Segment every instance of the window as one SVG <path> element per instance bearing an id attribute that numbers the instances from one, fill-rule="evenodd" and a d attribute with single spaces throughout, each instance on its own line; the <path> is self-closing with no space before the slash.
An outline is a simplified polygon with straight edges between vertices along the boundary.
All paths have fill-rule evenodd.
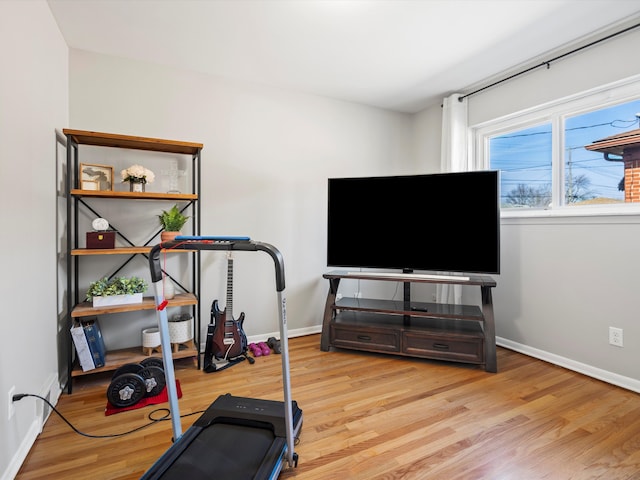
<path id="1" fill-rule="evenodd" d="M 538 126 L 516 130 L 505 134 L 490 137 L 490 168 L 501 170 L 501 208 L 518 208 L 522 207 L 539 208 L 544 208 L 550 205 L 551 201 L 552 174 L 551 127 L 550 122 Z"/>
<path id="2" fill-rule="evenodd" d="M 615 139 L 614 143 L 623 144 L 614 148 L 603 148 L 601 140 L 640 129 L 640 97 L 636 80 L 634 93 L 629 84 L 602 90 L 494 122 L 475 128 L 476 152 L 481 167 L 501 170 L 501 207 L 503 212 L 554 211 L 566 214 L 596 212 L 603 205 L 607 206 L 605 213 L 617 213 L 630 208 L 637 214 L 640 210 L 640 198 L 625 193 L 632 175 L 630 168 L 626 168 L 620 152 L 638 148 L 636 159 L 640 159 L 640 135 L 635 145 L 629 138 Z M 635 174 L 640 175 L 640 167 Z"/>
<path id="3" fill-rule="evenodd" d="M 624 179 L 625 171 L 622 157 L 605 157 L 603 152 L 586 150 L 585 146 L 608 137 L 639 128 L 638 119 L 640 112 L 640 99 L 609 107 L 597 109 L 588 113 L 567 117 L 565 121 L 564 134 L 565 142 L 563 163 L 564 163 L 565 204 L 573 206 L 588 203 L 620 203 L 625 201 L 624 188 Z"/>

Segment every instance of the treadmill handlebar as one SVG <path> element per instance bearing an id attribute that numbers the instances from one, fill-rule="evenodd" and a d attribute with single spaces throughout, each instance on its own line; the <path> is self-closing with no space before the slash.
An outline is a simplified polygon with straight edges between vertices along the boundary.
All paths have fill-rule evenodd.
<path id="1" fill-rule="evenodd" d="M 196 240 L 173 240 L 175 241 L 163 242 L 152 247 L 149 257 L 149 261 L 152 284 L 162 280 L 162 271 L 160 259 L 160 254 L 161 250 L 195 250 L 199 251 L 203 250 L 238 251 L 263 251 L 269 254 L 275 263 L 276 287 L 276 292 L 282 292 L 285 288 L 284 263 L 282 255 L 278 249 L 269 244 L 250 240 L 246 241 Z"/>

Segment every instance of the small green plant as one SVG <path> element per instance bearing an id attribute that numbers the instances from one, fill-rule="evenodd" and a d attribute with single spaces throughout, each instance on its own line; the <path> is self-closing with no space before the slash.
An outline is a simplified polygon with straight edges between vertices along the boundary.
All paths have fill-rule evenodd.
<path id="1" fill-rule="evenodd" d="M 161 224 L 164 230 L 170 232 L 176 232 L 180 231 L 188 219 L 189 217 L 182 214 L 175 204 L 171 209 L 167 211 L 163 209 L 162 214 L 158 215 Z"/>
<path id="2" fill-rule="evenodd" d="M 86 300 L 91 301 L 93 297 L 100 296 L 127 295 L 146 292 L 147 286 L 147 282 L 143 279 L 134 276 L 129 278 L 125 277 L 115 277 L 110 280 L 106 277 L 91 283 L 86 294 Z"/>

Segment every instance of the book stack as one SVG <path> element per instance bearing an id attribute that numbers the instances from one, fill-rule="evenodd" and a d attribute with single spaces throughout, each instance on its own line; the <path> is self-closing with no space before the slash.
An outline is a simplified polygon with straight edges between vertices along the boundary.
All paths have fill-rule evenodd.
<path id="1" fill-rule="evenodd" d="M 83 371 L 87 371 L 102 367 L 105 365 L 106 350 L 98 322 L 97 317 L 84 317 L 80 322 L 73 325 L 71 329 L 71 333 L 76 350 L 79 363 Z"/>

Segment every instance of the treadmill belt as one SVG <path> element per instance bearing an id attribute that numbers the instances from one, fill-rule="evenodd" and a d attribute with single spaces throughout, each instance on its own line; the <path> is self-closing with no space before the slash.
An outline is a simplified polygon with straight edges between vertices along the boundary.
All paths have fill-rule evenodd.
<path id="1" fill-rule="evenodd" d="M 266 458 L 272 455 L 273 446 L 275 437 L 271 430 L 262 428 L 255 428 L 233 424 L 216 423 L 202 430 L 192 441 L 189 446 L 161 476 L 162 480 L 228 479 L 239 480 L 253 480 Z"/>

